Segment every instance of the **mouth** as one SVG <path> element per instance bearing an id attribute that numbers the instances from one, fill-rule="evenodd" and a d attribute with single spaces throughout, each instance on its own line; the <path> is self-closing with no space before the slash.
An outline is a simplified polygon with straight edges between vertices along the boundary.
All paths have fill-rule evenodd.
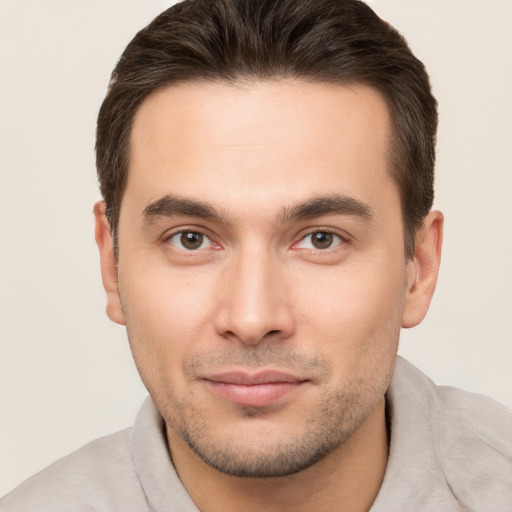
<path id="1" fill-rule="evenodd" d="M 254 374 L 250 374 L 243 372 L 229 372 L 205 377 L 204 381 L 213 392 L 221 397 L 239 405 L 254 407 L 262 407 L 277 404 L 307 384 L 309 380 L 299 378 L 283 372 L 273 371 L 264 371 Z"/>

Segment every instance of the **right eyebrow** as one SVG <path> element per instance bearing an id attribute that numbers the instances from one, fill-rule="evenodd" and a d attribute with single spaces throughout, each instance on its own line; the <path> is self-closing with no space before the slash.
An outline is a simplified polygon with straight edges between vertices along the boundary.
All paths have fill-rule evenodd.
<path id="1" fill-rule="evenodd" d="M 290 207 L 286 208 L 280 218 L 281 222 L 291 222 L 295 220 L 307 219 L 311 219 L 331 214 L 338 215 L 352 216 L 367 221 L 371 221 L 374 217 L 374 213 L 371 207 L 366 203 L 354 197 L 341 194 L 329 194 L 324 196 L 314 197 L 302 203 L 299 203 Z"/>
<path id="2" fill-rule="evenodd" d="M 166 195 L 146 205 L 141 215 L 143 224 L 148 225 L 159 219 L 172 217 L 180 215 L 194 217 L 214 222 L 224 222 L 224 217 L 210 204 L 190 199 L 178 197 L 170 195 Z"/>

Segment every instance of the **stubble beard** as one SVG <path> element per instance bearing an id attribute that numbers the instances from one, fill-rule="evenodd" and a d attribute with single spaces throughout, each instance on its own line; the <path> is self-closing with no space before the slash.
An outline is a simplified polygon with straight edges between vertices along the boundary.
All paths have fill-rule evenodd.
<path id="1" fill-rule="evenodd" d="M 181 425 L 176 425 L 173 417 L 169 423 L 171 429 L 209 466 L 225 474 L 239 477 L 256 478 L 282 477 L 297 473 L 312 466 L 341 445 L 359 425 L 350 413 L 353 409 L 345 397 L 338 397 L 338 414 L 333 415 L 326 405 L 317 418 L 307 421 L 301 433 L 292 438 L 277 440 L 270 446 L 266 443 L 264 448 L 255 446 L 252 440 L 244 444 L 243 433 L 236 439 L 224 439 L 222 443 L 213 442 L 207 434 L 208 429 L 190 418 L 185 422 L 180 421 Z M 247 417 L 256 418 L 261 414 L 252 408 L 246 408 L 241 412 Z"/>
<path id="2" fill-rule="evenodd" d="M 282 432 L 280 436 L 269 442 L 263 434 L 263 442 L 258 446 L 258 439 L 245 439 L 243 431 L 232 437 L 213 433 L 201 411 L 191 399 L 176 404 L 171 411 L 164 400 L 157 406 L 164 416 L 167 426 L 178 436 L 209 466 L 225 474 L 238 477 L 256 478 L 282 477 L 297 473 L 311 467 L 342 445 L 368 416 L 382 399 L 388 386 L 392 370 L 376 378 L 375 374 L 364 382 L 350 383 L 343 389 L 327 389 L 314 411 L 293 431 Z M 265 408 L 241 407 L 240 412 L 247 421 L 259 421 L 267 412 Z M 324 374 L 330 374 L 329 365 L 324 361 L 316 360 L 313 365 L 320 368 Z"/>

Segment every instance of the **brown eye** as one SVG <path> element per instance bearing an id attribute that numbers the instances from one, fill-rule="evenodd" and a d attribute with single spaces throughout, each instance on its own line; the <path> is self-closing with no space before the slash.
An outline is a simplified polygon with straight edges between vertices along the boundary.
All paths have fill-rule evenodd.
<path id="1" fill-rule="evenodd" d="M 299 249 L 318 250 L 326 250 L 344 244 L 345 240 L 339 235 L 329 231 L 315 231 L 305 236 L 295 247 Z"/>
<path id="2" fill-rule="evenodd" d="M 192 251 L 206 248 L 211 246 L 211 242 L 208 237 L 207 237 L 201 233 L 192 231 L 183 231 L 174 234 L 168 240 L 170 244 L 179 249 L 183 250 Z"/>
<path id="3" fill-rule="evenodd" d="M 187 249 L 192 250 L 198 249 L 202 245 L 203 241 L 203 235 L 199 233 L 189 232 L 183 232 L 180 237 L 181 244 Z"/>
<path id="4" fill-rule="evenodd" d="M 327 232 L 316 232 L 311 235 L 311 242 L 313 246 L 317 249 L 325 249 L 329 248 L 332 244 L 334 239 L 333 233 Z"/>

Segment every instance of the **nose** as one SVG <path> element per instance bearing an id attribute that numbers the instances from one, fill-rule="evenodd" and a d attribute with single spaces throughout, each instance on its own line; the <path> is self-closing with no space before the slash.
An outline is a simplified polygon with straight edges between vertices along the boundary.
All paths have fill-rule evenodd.
<path id="1" fill-rule="evenodd" d="M 215 326 L 217 333 L 227 339 L 234 339 L 246 345 L 255 345 L 266 340 L 281 340 L 290 337 L 294 331 L 294 319 L 289 298 L 289 292 L 286 277 L 282 267 L 268 254 L 256 254 L 256 251 L 247 251 L 234 259 L 227 267 L 217 290 L 218 307 L 216 311 Z"/>

